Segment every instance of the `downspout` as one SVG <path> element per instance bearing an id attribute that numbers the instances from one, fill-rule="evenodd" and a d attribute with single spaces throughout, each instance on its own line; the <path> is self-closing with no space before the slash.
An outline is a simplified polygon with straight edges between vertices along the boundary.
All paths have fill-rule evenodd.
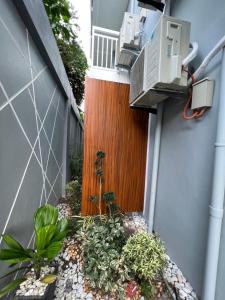
<path id="1" fill-rule="evenodd" d="M 155 140 L 153 152 L 153 164 L 152 173 L 151 188 L 150 195 L 149 216 L 148 229 L 151 234 L 153 232 L 154 222 L 155 209 L 158 178 L 159 159 L 160 155 L 161 137 L 162 123 L 163 109 L 164 105 L 163 102 L 157 105 L 157 120 L 155 136 Z M 166 0 L 168 1 L 164 1 L 165 5 L 164 14 L 169 15 L 170 15 L 171 4 L 171 0 Z"/>
<path id="2" fill-rule="evenodd" d="M 156 199 L 157 186 L 158 180 L 158 176 L 159 160 L 160 152 L 161 138 L 162 124 L 163 106 L 164 106 L 163 102 L 159 104 L 158 103 L 157 114 L 157 121 L 155 134 L 155 138 L 153 154 L 153 164 L 152 173 L 151 188 L 150 197 L 149 216 L 149 220 L 148 229 L 151 234 L 153 230 L 154 220 L 155 209 Z"/>
<path id="3" fill-rule="evenodd" d="M 134 14 L 135 6 L 135 0 L 131 0 L 131 13 Z"/>
<path id="4" fill-rule="evenodd" d="M 215 146 L 215 151 L 214 172 L 213 177 L 212 196 L 211 203 L 209 207 L 209 227 L 207 247 L 206 260 L 205 273 L 204 278 L 202 298 L 204 300 L 214 300 L 215 298 L 217 275 L 221 234 L 222 226 L 223 213 L 225 186 L 225 116 L 225 51 L 223 47 L 222 61 L 221 72 L 221 80 L 219 108 L 218 114 L 217 129 L 217 136 Z"/>

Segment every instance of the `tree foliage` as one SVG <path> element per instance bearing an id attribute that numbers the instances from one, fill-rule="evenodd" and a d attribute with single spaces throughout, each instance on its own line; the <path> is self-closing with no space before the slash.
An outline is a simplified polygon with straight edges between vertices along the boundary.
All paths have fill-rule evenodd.
<path id="1" fill-rule="evenodd" d="M 44 5 L 50 21 L 59 49 L 71 87 L 78 105 L 82 103 L 84 92 L 84 83 L 86 72 L 88 66 L 87 59 L 82 48 L 80 46 L 77 40 L 77 36 L 73 29 L 78 28 L 76 24 L 76 17 L 74 11 L 70 5 L 68 0 L 44 0 Z"/>

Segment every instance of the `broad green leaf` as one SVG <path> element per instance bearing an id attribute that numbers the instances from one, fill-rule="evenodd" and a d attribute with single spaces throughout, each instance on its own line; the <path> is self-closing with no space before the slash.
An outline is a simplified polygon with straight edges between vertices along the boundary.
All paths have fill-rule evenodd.
<path id="1" fill-rule="evenodd" d="M 47 204 L 43 206 L 39 208 L 38 208 L 34 215 L 34 224 L 35 230 L 36 232 L 39 228 L 50 225 L 54 225 L 57 223 L 58 217 L 58 209 L 53 206 L 49 204 Z"/>
<path id="2" fill-rule="evenodd" d="M 1 249 L 0 252 L 0 260 L 2 260 L 6 262 L 11 264 L 15 264 L 21 262 L 30 261 L 32 258 L 28 251 L 27 251 L 24 249 L 23 251 L 19 250 L 11 249 Z"/>
<path id="3" fill-rule="evenodd" d="M 54 258 L 56 256 L 57 256 L 60 251 L 62 247 L 62 241 L 58 241 L 54 242 L 50 244 L 42 255 L 42 257 L 45 257 L 49 259 L 50 260 Z"/>
<path id="4" fill-rule="evenodd" d="M 5 286 L 5 287 L 0 290 L 0 298 L 6 295 L 10 292 L 12 291 L 19 286 L 22 282 L 26 280 L 26 278 L 20 278 L 22 279 L 17 279 L 11 282 Z"/>
<path id="5" fill-rule="evenodd" d="M 51 241 L 52 242 L 60 241 L 64 240 L 65 236 L 66 238 L 67 231 L 63 231 L 65 232 L 60 232 L 55 234 Z"/>
<path id="6" fill-rule="evenodd" d="M 57 231 L 57 226 L 55 225 L 47 225 L 49 226 L 40 227 L 36 232 L 35 247 L 39 250 L 44 250 L 50 243 L 54 235 Z"/>
<path id="7" fill-rule="evenodd" d="M 57 278 L 57 276 L 53 274 L 49 274 L 47 275 L 46 275 L 40 280 L 42 283 L 49 284 L 53 283 Z"/>
<path id="8" fill-rule="evenodd" d="M 57 228 L 59 232 L 61 232 L 65 231 L 68 225 L 68 222 L 66 218 L 61 219 L 59 222 L 58 220 Z"/>
<path id="9" fill-rule="evenodd" d="M 12 237 L 12 236 L 8 234 L 3 234 L 5 235 L 2 235 L 4 241 L 7 245 L 9 248 L 13 249 L 17 249 L 19 250 L 24 249 L 22 245 L 13 238 Z"/>

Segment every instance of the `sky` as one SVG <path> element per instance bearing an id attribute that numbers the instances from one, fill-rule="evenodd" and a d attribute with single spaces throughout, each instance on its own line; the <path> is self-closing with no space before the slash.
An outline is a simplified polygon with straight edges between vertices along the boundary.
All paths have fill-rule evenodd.
<path id="1" fill-rule="evenodd" d="M 91 8 L 90 6 L 91 0 L 69 0 L 72 5 L 77 12 L 76 14 L 78 18 L 77 23 L 80 27 L 80 31 L 77 32 L 78 36 L 78 39 L 87 57 L 89 62 L 90 62 L 90 45 L 91 19 Z"/>

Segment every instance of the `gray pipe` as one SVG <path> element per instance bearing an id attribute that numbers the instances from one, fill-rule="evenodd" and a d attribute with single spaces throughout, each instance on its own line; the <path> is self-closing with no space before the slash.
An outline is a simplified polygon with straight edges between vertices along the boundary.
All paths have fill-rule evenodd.
<path id="1" fill-rule="evenodd" d="M 202 296 L 202 300 L 214 300 L 215 298 L 217 275 L 218 264 L 220 244 L 221 232 L 222 228 L 223 210 L 224 203 L 225 183 L 225 51 L 223 48 L 223 54 L 222 58 L 220 91 L 219 108 L 217 126 L 217 136 L 215 145 L 215 151 L 214 172 L 213 179 L 212 196 L 211 203 L 209 209 L 209 227 L 207 248 L 206 259 L 205 274 L 204 279 Z"/>
<path id="2" fill-rule="evenodd" d="M 161 136 L 162 124 L 163 106 L 163 102 L 159 104 L 158 103 L 157 112 L 157 121 L 155 134 L 155 138 L 153 154 L 153 164 L 152 173 L 151 188 L 150 195 L 149 216 L 149 221 L 148 228 L 150 233 L 152 233 L 153 229 L 154 221 L 155 209 L 156 197 L 158 178 L 159 159 L 160 155 Z"/>

